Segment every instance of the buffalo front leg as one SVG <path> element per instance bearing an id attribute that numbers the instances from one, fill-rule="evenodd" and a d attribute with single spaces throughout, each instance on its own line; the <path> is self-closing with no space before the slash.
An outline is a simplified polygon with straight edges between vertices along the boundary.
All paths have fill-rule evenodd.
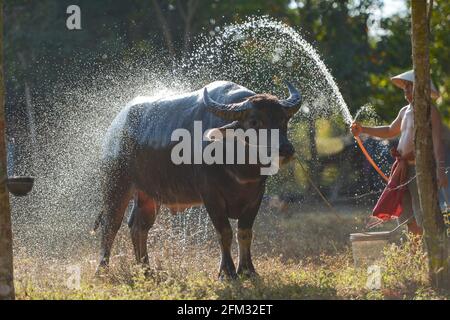
<path id="1" fill-rule="evenodd" d="M 231 254 L 231 248 L 233 235 L 230 223 L 226 213 L 226 205 L 223 199 L 212 194 L 204 194 L 203 198 L 206 209 L 217 233 L 221 251 L 221 258 L 219 270 L 219 279 L 229 278 L 236 279 L 237 277 L 235 266 Z"/>
<path id="2" fill-rule="evenodd" d="M 244 229 L 238 228 L 238 234 L 237 239 L 238 237 L 239 256 L 239 260 L 237 273 L 240 275 L 249 276 L 253 276 L 257 275 L 251 259 L 251 248 L 252 236 L 253 234 L 252 229 Z"/>
<path id="3" fill-rule="evenodd" d="M 221 229 L 217 230 L 218 234 L 221 251 L 221 259 L 219 271 L 219 279 L 229 278 L 233 279 L 237 278 L 236 270 L 231 254 L 231 248 L 233 235 L 231 227 L 228 221 L 227 226 L 225 226 Z"/>
<path id="4" fill-rule="evenodd" d="M 238 241 L 239 253 L 238 274 L 245 276 L 257 276 L 254 266 L 252 262 L 251 251 L 251 247 L 253 235 L 252 228 L 259 208 L 263 193 L 262 189 L 261 192 L 257 198 L 250 207 L 242 213 L 241 217 L 238 221 L 238 234 L 237 239 Z"/>
<path id="5" fill-rule="evenodd" d="M 142 193 L 138 192 L 135 196 L 132 212 L 128 222 L 136 260 L 138 264 L 149 265 L 149 260 L 147 246 L 148 233 L 155 221 L 159 209 L 156 203 L 152 200 L 148 198 Z"/>

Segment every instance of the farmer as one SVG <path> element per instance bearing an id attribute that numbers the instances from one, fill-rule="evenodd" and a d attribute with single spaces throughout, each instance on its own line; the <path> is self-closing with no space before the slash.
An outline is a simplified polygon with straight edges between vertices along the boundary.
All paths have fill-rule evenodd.
<path id="1" fill-rule="evenodd" d="M 389 126 L 365 127 L 356 122 L 351 125 L 351 132 L 356 136 L 365 134 L 386 139 L 400 136 L 397 148 L 391 151 L 396 160 L 392 167 L 390 180 L 373 210 L 373 215 L 379 223 L 394 218 L 399 218 L 399 224 L 408 220 L 407 224 L 409 232 L 420 235 L 422 234 L 422 227 L 423 215 L 420 207 L 415 168 L 414 145 L 413 85 L 414 81 L 414 72 L 411 70 L 391 78 L 392 82 L 404 91 L 405 97 L 409 104 L 400 110 L 395 120 Z M 449 185 L 444 166 L 444 148 L 442 138 L 442 124 L 440 115 L 436 107 L 432 104 L 431 109 L 432 135 L 434 150 L 434 156 L 436 160 L 438 187 L 445 188 Z M 439 93 L 431 81 L 431 96 L 434 100 L 439 97 Z"/>

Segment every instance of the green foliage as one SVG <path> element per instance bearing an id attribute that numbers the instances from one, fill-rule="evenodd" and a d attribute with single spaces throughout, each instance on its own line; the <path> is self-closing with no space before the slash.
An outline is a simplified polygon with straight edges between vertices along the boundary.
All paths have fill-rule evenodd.
<path id="1" fill-rule="evenodd" d="M 372 65 L 369 58 L 373 51 L 370 45 L 367 25 L 370 21 L 370 8 L 379 6 L 381 2 L 376 0 L 368 1 L 321 1 L 305 0 L 303 1 L 296 1 L 298 9 L 293 23 L 299 26 L 305 34 L 307 39 L 315 45 L 335 78 L 342 94 L 354 114 L 357 108 L 366 103 L 370 96 L 369 75 L 372 70 Z"/>
<path id="2" fill-rule="evenodd" d="M 212 32 L 216 26 L 244 20 L 251 15 L 271 15 L 299 29 L 309 42 L 315 46 L 332 72 L 353 114 L 361 105 L 372 103 L 383 121 L 390 121 L 405 103 L 402 92 L 394 87 L 389 80 L 390 76 L 411 68 L 410 22 L 409 15 L 384 18 L 381 24 L 382 35 L 374 38 L 368 34 L 368 25 L 372 23 L 374 9 L 382 5 L 382 0 L 346 1 L 295 0 L 250 1 L 246 0 L 220 1 L 199 0 L 186 2 L 157 0 L 157 4 L 166 20 L 177 55 L 181 56 L 186 49 L 185 40 L 189 44 L 197 34 Z M 167 44 L 151 1 L 137 0 L 124 2 L 108 0 L 94 1 L 81 0 L 77 1 L 11 1 L 5 1 L 5 52 L 8 100 L 12 106 L 23 100 L 24 80 L 33 90 L 33 98 L 38 99 L 50 95 L 61 74 L 70 74 L 73 79 L 95 73 L 99 67 L 98 63 L 106 65 L 115 61 L 130 58 L 130 53 L 134 53 L 134 58 L 167 50 Z M 432 22 L 431 62 L 434 80 L 438 85 L 443 98 L 438 103 L 441 112 L 449 119 L 449 56 L 448 18 L 450 6 L 447 1 L 435 1 Z M 69 33 L 65 27 L 65 10 L 69 4 L 78 4 L 82 9 L 82 30 Z M 193 19 L 188 23 L 183 19 L 190 2 L 193 6 Z"/>
<path id="3" fill-rule="evenodd" d="M 382 27 L 387 33 L 374 42 L 375 52 L 372 59 L 375 72 L 370 75 L 370 84 L 375 89 L 369 100 L 375 107 L 377 112 L 384 121 L 391 121 L 396 115 L 401 107 L 407 104 L 403 96 L 403 92 L 392 85 L 389 79 L 390 77 L 407 70 L 412 69 L 411 26 L 411 19 L 409 11 L 405 16 L 395 16 L 382 20 Z M 450 125 L 450 97 L 448 91 L 450 83 L 449 55 L 450 41 L 448 35 L 450 4 L 446 1 L 434 1 L 434 5 L 431 22 L 430 54 L 431 76 L 441 94 L 442 97 L 436 101 L 438 107 L 448 125 Z"/>
<path id="4" fill-rule="evenodd" d="M 450 86 L 450 56 L 449 52 L 450 44 L 450 39 L 448 32 L 450 25 L 449 17 L 450 13 L 450 3 L 447 1 L 434 1 L 435 5 L 433 11 L 431 23 L 431 35 L 430 58 L 432 77 L 437 85 L 442 97 L 440 102 L 438 103 L 438 107 L 446 120 L 448 126 L 450 126 L 450 94 L 449 90 Z"/>

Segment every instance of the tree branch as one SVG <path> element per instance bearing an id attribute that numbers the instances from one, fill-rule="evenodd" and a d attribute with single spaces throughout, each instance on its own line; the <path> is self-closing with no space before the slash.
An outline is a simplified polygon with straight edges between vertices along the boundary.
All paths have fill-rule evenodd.
<path id="1" fill-rule="evenodd" d="M 158 20 L 161 25 L 161 27 L 165 41 L 168 50 L 171 57 L 175 57 L 175 51 L 171 34 L 166 18 L 164 16 L 157 0 L 152 0 L 152 3 Z"/>
<path id="2" fill-rule="evenodd" d="M 431 33 L 431 22 L 433 6 L 433 0 L 430 0 L 430 1 L 428 8 L 427 17 L 428 31 L 430 35 Z"/>

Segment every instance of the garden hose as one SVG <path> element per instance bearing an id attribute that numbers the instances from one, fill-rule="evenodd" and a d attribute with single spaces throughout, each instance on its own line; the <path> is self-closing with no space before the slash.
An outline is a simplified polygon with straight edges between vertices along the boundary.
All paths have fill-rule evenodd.
<path id="1" fill-rule="evenodd" d="M 367 151 L 358 135 L 354 137 L 358 145 L 365 156 L 366 158 L 372 166 L 380 175 L 387 183 L 389 180 L 389 179 L 378 166 Z"/>

